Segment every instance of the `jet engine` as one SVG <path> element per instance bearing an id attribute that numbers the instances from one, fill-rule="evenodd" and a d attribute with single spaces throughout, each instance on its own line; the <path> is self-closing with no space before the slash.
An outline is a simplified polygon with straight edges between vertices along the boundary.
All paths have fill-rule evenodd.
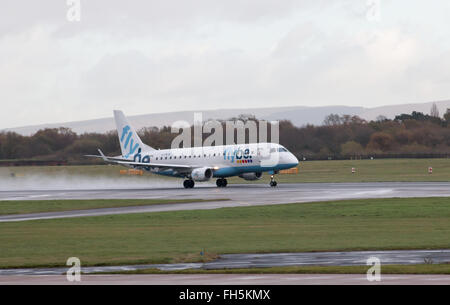
<path id="1" fill-rule="evenodd" d="M 251 181 L 260 179 L 262 177 L 262 173 L 260 172 L 253 172 L 249 173 L 244 173 L 240 175 L 239 176 L 239 177 L 245 179 L 243 180 Z"/>
<path id="2" fill-rule="evenodd" d="M 197 168 L 192 171 L 191 176 L 194 181 L 207 181 L 211 179 L 213 175 L 211 168 L 205 167 L 201 168 Z"/>

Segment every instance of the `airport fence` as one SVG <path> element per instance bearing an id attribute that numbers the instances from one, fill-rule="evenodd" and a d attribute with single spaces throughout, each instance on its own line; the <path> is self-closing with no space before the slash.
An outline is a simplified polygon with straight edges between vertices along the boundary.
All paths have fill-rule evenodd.
<path id="1" fill-rule="evenodd" d="M 443 158 L 450 158 L 450 153 L 385 153 L 379 154 L 363 154 L 345 155 L 341 155 L 337 154 L 324 156 L 325 155 L 303 154 L 295 154 L 297 158 L 301 161 L 312 160 L 348 160 L 381 159 L 400 159 L 409 158 L 420 159 Z"/>

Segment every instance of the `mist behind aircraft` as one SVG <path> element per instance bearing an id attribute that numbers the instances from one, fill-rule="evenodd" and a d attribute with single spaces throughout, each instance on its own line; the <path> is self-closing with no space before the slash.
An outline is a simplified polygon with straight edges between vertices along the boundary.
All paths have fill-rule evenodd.
<path id="1" fill-rule="evenodd" d="M 40 190 L 91 190 L 114 189 L 168 188 L 173 187 L 179 187 L 179 181 L 166 179 L 152 175 L 138 176 L 120 176 L 118 170 L 116 175 L 105 175 L 107 174 L 92 175 L 74 174 L 63 168 L 52 173 L 46 172 L 37 173 L 36 170 L 26 173 L 27 168 L 21 169 L 19 173 L 13 168 L 0 168 L 0 191 Z M 38 197 L 33 199 L 39 199 Z"/>

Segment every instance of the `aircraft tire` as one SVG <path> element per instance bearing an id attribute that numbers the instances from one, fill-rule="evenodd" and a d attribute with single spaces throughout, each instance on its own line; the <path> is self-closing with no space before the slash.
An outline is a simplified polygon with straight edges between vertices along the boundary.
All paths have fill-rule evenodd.
<path id="1" fill-rule="evenodd" d="M 216 183 L 217 187 L 226 187 L 227 185 L 227 180 L 224 178 L 220 178 L 216 180 Z"/>
<path id="2" fill-rule="evenodd" d="M 192 180 L 184 180 L 183 184 L 184 188 L 193 188 L 195 184 L 196 183 Z"/>

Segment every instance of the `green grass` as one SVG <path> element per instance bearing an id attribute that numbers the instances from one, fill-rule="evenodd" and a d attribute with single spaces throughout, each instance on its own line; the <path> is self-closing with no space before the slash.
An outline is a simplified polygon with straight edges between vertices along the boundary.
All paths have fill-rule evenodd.
<path id="1" fill-rule="evenodd" d="M 165 271 L 157 269 L 147 269 L 126 271 L 108 272 L 97 273 L 100 274 L 366 274 L 368 270 L 371 266 L 291 266 L 287 267 L 254 268 L 242 269 L 219 269 L 213 270 L 197 269 L 193 269 L 170 271 Z M 418 264 L 414 265 L 381 265 L 381 274 L 450 274 L 450 264 Z"/>
<path id="2" fill-rule="evenodd" d="M 281 183 L 322 182 L 422 182 L 450 181 L 450 159 L 380 159 L 376 160 L 341 160 L 319 161 L 313 161 L 299 162 L 299 174 L 285 174 L 276 176 L 277 181 Z M 243 179 L 233 178 L 229 182 L 235 182 L 242 183 Z M 265 175 L 261 182 L 268 183 L 269 176 Z M 428 167 L 433 167 L 433 174 L 428 174 Z M 356 168 L 356 173 L 352 174 L 351 169 Z"/>
<path id="3" fill-rule="evenodd" d="M 91 199 L 93 200 L 39 200 L 17 201 L 0 201 L 0 215 L 25 214 L 29 213 L 52 212 L 75 210 L 95 209 L 100 208 L 110 208 L 119 207 L 152 205 L 167 204 L 186 203 L 206 201 L 210 201 L 211 200 L 193 199 L 178 200 L 170 199 L 101 199 L 97 200 Z M 220 201 L 225 199 L 217 199 Z"/>
<path id="4" fill-rule="evenodd" d="M 366 160 L 344 160 L 312 161 L 300 162 L 299 169 L 299 174 L 294 175 L 290 174 L 278 175 L 277 180 L 282 183 L 297 182 L 376 182 L 399 181 L 411 182 L 436 181 L 450 181 L 450 158 L 445 159 L 388 159 Z M 15 174 L 18 182 L 23 177 L 37 175 L 51 176 L 66 175 L 73 175 L 93 177 L 112 177 L 122 179 L 146 179 L 150 180 L 156 177 L 160 179 L 174 179 L 161 176 L 157 176 L 146 173 L 144 176 L 132 177 L 120 175 L 119 171 L 124 168 L 119 166 L 105 165 L 98 165 L 94 166 L 54 166 L 32 167 L 8 167 L 4 168 L 0 167 L 0 177 L 10 177 L 11 173 Z M 234 177 L 229 179 L 229 183 L 247 183 L 244 179 Z M 261 180 L 247 182 L 250 183 L 268 183 L 269 177 L 266 173 Z M 428 175 L 428 167 L 433 167 L 433 173 Z M 352 167 L 356 168 L 356 173 L 352 175 L 351 170 Z"/>
<path id="5" fill-rule="evenodd" d="M 394 249 L 431 249 L 450 248 L 450 197 L 440 198 L 377 199 L 334 201 L 328 202 L 230 208 L 221 209 L 134 214 L 32 221 L 12 223 L 0 223 L 0 267 L 63 266 L 68 257 L 80 257 L 82 265 L 100 265 L 154 263 L 165 263 L 201 260 L 200 251 L 206 250 L 208 260 L 218 254 L 241 253 L 365 250 Z"/>

